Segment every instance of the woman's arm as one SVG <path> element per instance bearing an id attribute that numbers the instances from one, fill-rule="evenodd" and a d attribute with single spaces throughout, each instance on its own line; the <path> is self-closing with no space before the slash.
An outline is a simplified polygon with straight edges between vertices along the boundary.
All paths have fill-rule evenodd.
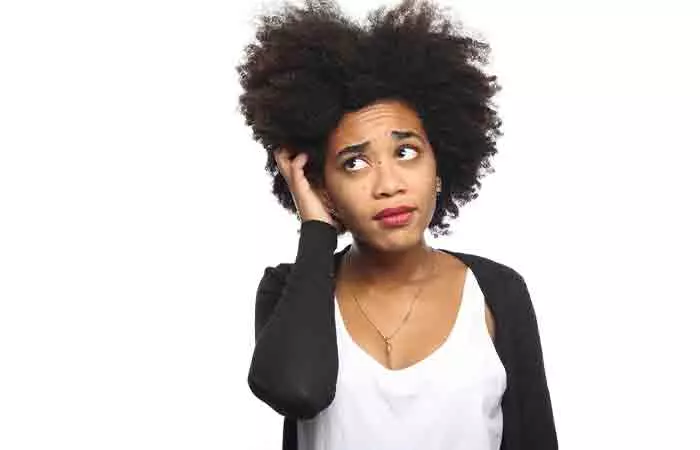
<path id="1" fill-rule="evenodd" d="M 336 229 L 328 223 L 318 220 L 308 220 L 301 224 L 298 250 L 294 264 L 281 264 L 275 267 L 267 267 L 257 289 L 255 312 L 255 332 L 256 342 L 248 377 L 248 385 L 256 396 L 284 416 L 305 419 L 312 418 L 331 403 L 334 397 L 338 368 L 337 346 L 333 319 L 334 273 L 334 254 L 337 243 Z"/>
<path id="2" fill-rule="evenodd" d="M 513 287 L 514 291 L 513 295 L 517 296 L 518 314 L 516 323 L 515 336 L 517 358 L 516 375 L 513 380 L 517 384 L 518 404 L 522 436 L 522 450 L 558 450 L 558 443 L 553 414 L 551 400 L 546 378 L 543 355 L 537 321 L 535 312 L 527 286 L 522 276 L 517 271 Z"/>

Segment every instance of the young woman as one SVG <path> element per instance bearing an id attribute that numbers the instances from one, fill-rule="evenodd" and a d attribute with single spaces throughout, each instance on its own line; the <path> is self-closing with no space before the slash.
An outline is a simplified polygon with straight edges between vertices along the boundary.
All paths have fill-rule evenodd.
<path id="1" fill-rule="evenodd" d="M 273 192 L 284 207 L 297 214 L 301 222 L 296 260 L 266 268 L 257 289 L 255 311 L 255 347 L 248 379 L 252 393 L 284 416 L 283 449 L 312 450 L 405 449 L 438 450 L 554 449 L 558 446 L 535 313 L 524 281 L 516 270 L 485 257 L 427 246 L 424 235 L 427 229 L 437 236 L 448 232 L 445 216 L 458 216 L 458 206 L 476 198 L 482 173 L 489 170 L 501 122 L 490 102 L 499 85 L 477 66 L 487 59 L 488 45 L 464 35 L 431 4 L 406 1 L 391 10 L 380 9 L 371 14 L 366 28 L 343 17 L 331 1 L 307 1 L 304 7 L 287 6 L 280 14 L 265 16 L 257 34 L 258 42 L 247 47 L 247 59 L 238 67 L 244 91 L 240 98 L 242 113 L 269 154 L 266 167 L 273 177 Z M 336 253 L 338 235 L 349 232 L 353 243 Z"/>

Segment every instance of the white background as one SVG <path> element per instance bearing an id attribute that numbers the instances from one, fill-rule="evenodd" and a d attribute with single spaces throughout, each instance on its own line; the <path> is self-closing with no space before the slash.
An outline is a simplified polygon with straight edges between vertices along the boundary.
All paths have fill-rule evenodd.
<path id="1" fill-rule="evenodd" d="M 282 418 L 252 395 L 245 381 L 253 345 L 254 293 L 265 266 L 294 260 L 298 240 L 296 219 L 276 204 L 264 167 L 264 154 L 235 110 L 240 89 L 234 69 L 253 33 L 250 18 L 262 2 L 141 0 L 113 2 L 2 2 L 0 16 L 0 449 L 280 449 Z M 498 99 L 504 124 L 494 173 L 484 179 L 480 197 L 463 209 L 450 238 L 429 241 L 432 245 L 486 256 L 515 268 L 526 278 L 537 313 L 561 449 L 698 448 L 696 429 L 698 393 L 698 201 L 699 70 L 696 56 L 700 39 L 693 2 L 507 2 L 449 1 L 465 25 L 480 32 L 493 46 L 492 70 L 504 85 Z M 344 0 L 340 6 L 358 19 L 378 2 Z"/>

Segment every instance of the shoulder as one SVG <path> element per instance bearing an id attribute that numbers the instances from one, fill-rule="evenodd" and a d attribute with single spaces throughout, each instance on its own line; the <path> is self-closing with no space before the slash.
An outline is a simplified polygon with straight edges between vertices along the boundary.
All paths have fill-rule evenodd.
<path id="1" fill-rule="evenodd" d="M 491 311 L 498 321 L 518 322 L 529 321 L 534 313 L 528 288 L 522 275 L 513 267 L 501 261 L 479 255 L 441 249 L 446 251 L 469 267 L 475 278 Z"/>
<path id="2" fill-rule="evenodd" d="M 502 281 L 507 280 L 522 281 L 522 276 L 515 268 L 500 261 L 480 255 L 465 253 L 447 249 L 440 248 L 440 250 L 448 253 L 458 259 L 472 270 L 477 278 L 484 280 L 498 280 Z"/>

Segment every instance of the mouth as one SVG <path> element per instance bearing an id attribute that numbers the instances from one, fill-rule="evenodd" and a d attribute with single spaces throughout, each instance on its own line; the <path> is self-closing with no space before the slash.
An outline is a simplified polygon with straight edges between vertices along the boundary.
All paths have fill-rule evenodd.
<path id="1" fill-rule="evenodd" d="M 402 206 L 395 208 L 388 208 L 382 211 L 373 217 L 373 219 L 378 221 L 382 226 L 391 228 L 404 226 L 411 222 L 411 220 L 415 214 L 416 207 Z"/>
<path id="2" fill-rule="evenodd" d="M 414 211 L 416 208 L 412 206 L 404 205 L 399 206 L 391 208 L 386 208 L 382 210 L 373 216 L 373 219 L 377 220 L 381 220 L 382 218 L 395 215 L 399 215 Z"/>
<path id="3" fill-rule="evenodd" d="M 382 217 L 378 220 L 382 226 L 392 228 L 397 227 L 401 227 L 407 225 L 411 220 L 413 216 L 413 211 L 407 211 L 407 212 L 396 214 L 391 215 Z"/>

